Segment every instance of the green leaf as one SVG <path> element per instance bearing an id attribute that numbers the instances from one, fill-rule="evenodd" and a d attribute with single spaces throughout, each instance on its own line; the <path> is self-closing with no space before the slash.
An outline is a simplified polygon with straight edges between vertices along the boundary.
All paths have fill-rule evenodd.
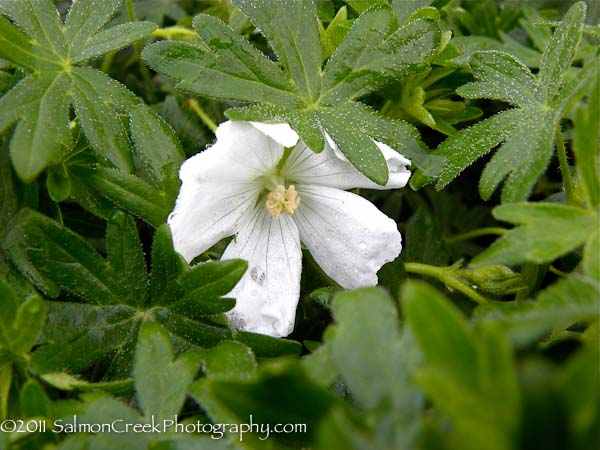
<path id="1" fill-rule="evenodd" d="M 121 366 L 113 370 L 117 376 L 123 377 L 129 374 L 129 366 L 132 356 L 131 340 L 136 338 L 141 320 L 135 316 L 135 310 L 129 306 L 119 305 L 105 307 L 78 303 L 60 302 L 48 302 L 48 317 L 44 335 L 44 344 L 33 353 L 32 366 L 37 373 L 51 373 L 67 369 L 77 374 L 103 358 L 120 362 Z"/>
<path id="2" fill-rule="evenodd" d="M 23 412 L 26 417 L 46 417 L 49 415 L 50 401 L 46 395 L 41 385 L 36 380 L 28 380 L 22 388 L 20 395 L 20 405 Z"/>
<path id="3" fill-rule="evenodd" d="M 254 377 L 257 367 L 257 363 L 254 355 L 250 348 L 240 343 L 232 341 L 224 341 L 211 349 L 206 356 L 203 366 L 203 370 L 207 378 L 214 380 L 232 381 L 237 380 L 241 381 L 246 380 L 250 380 Z"/>
<path id="4" fill-rule="evenodd" d="M 0 278 L 0 311 L 2 314 L 2 319 L 0 319 L 0 353 L 7 350 L 11 355 L 16 355 L 21 357 L 29 352 L 35 344 L 46 320 L 46 313 L 43 302 L 39 296 L 35 295 L 29 297 L 23 302 L 19 301 L 14 290 L 4 278 Z M 0 361 L 0 366 L 4 365 L 5 361 Z"/>
<path id="5" fill-rule="evenodd" d="M 135 222 L 132 217 L 122 212 L 116 211 L 107 223 L 106 243 L 108 262 L 117 277 L 124 292 L 124 297 L 129 298 L 135 305 L 145 305 L 147 298 L 147 271 L 144 256 Z"/>
<path id="6" fill-rule="evenodd" d="M 435 290 L 421 282 L 408 281 L 403 287 L 401 295 L 407 320 L 423 354 L 424 366 L 416 372 L 417 381 L 430 397 L 435 407 L 453 421 L 452 441 L 460 442 L 461 448 L 474 449 L 486 448 L 504 450 L 514 448 L 520 416 L 520 401 L 514 360 L 512 350 L 503 331 L 492 325 L 480 326 L 477 336 L 456 308 Z M 489 408 L 484 414 L 476 405 L 487 404 Z"/>
<path id="7" fill-rule="evenodd" d="M 398 315 L 391 298 L 380 290 L 374 288 L 336 294 L 333 304 L 333 315 L 337 324 L 334 336 L 330 343 L 333 360 L 344 378 L 352 395 L 363 408 L 374 409 L 393 393 L 403 371 L 401 358 L 397 357 L 400 336 Z M 369 341 L 364 340 L 364 336 L 369 336 Z M 371 350 L 377 348 L 377 353 Z"/>
<path id="8" fill-rule="evenodd" d="M 432 0 L 392 0 L 391 4 L 398 19 L 398 23 L 403 23 L 407 21 L 407 20 L 413 12 L 421 8 L 429 6 L 432 2 Z"/>
<path id="9" fill-rule="evenodd" d="M 142 411 L 147 418 L 154 416 L 159 420 L 170 419 L 180 412 L 186 397 L 186 392 L 200 366 L 200 353 L 187 353 L 180 356 L 174 361 L 170 338 L 163 328 L 157 324 L 145 323 L 140 330 L 139 342 L 136 349 L 133 374 L 136 390 L 136 397 Z M 156 371 L 157 366 L 160 370 Z"/>
<path id="10" fill-rule="evenodd" d="M 508 175 L 508 179 L 502 193 L 502 202 L 518 201 L 528 197 L 538 179 L 546 170 L 553 152 L 553 141 L 548 138 L 554 134 L 555 121 L 551 113 L 539 111 L 537 115 L 533 115 L 526 118 L 493 156 L 485 168 L 480 179 L 479 189 L 481 197 L 485 200 L 489 199 L 501 181 Z M 515 165 L 511 162 L 520 158 L 524 164 Z"/>
<path id="11" fill-rule="evenodd" d="M 26 181 L 31 181 L 50 162 L 59 158 L 65 147 L 69 144 L 70 138 L 68 127 L 68 107 L 67 96 L 68 84 L 66 76 L 53 74 L 40 74 L 39 76 L 33 75 L 27 78 L 20 83 L 0 100 L 0 108 L 11 108 L 13 112 L 0 113 L 0 128 L 2 128 L 3 114 L 8 115 L 6 126 L 18 118 L 22 119 L 16 127 L 11 140 L 10 151 L 11 159 L 18 175 Z M 40 117 L 53 117 L 53 122 L 40 120 Z"/>
<path id="12" fill-rule="evenodd" d="M 93 0 L 79 0 L 71 8 L 63 27 L 60 15 L 50 0 L 5 0 L 0 5 L 0 11 L 11 19 L 14 24 L 0 16 L 0 56 L 34 72 L 0 98 L 0 131 L 18 121 L 10 142 L 11 159 L 20 178 L 28 182 L 34 178 L 49 164 L 58 163 L 64 150 L 71 148 L 69 107 L 73 106 L 79 123 L 91 145 L 105 163 L 130 172 L 134 169 L 127 133 L 118 113 L 132 113 L 144 123 L 134 123 L 136 131 L 145 124 L 156 126 L 152 134 L 165 149 L 157 165 L 157 152 L 137 169 L 143 174 L 150 173 L 157 176 L 156 170 L 165 168 L 167 159 L 172 167 L 168 172 L 159 172 L 162 182 L 172 190 L 176 190 L 175 168 L 182 161 L 181 151 L 171 151 L 177 144 L 172 134 L 142 102 L 125 88 L 97 70 L 77 65 L 85 60 L 121 48 L 150 33 L 157 25 L 145 22 L 124 23 L 109 29 L 103 29 L 121 2 L 109 0 L 100 4 Z M 53 196 L 60 199 L 65 190 L 51 189 Z M 149 140 L 146 135 L 137 134 L 142 144 Z M 147 162 L 153 170 L 143 167 Z M 142 145 L 145 152 L 149 146 Z"/>
<path id="13" fill-rule="evenodd" d="M 600 123 L 600 84 L 597 79 L 591 87 L 587 110 L 583 105 L 576 110 L 574 125 L 573 151 L 575 155 L 578 180 L 585 194 L 587 203 L 591 207 L 597 207 L 600 203 L 600 168 L 599 147 L 600 131 L 597 124 Z"/>
<path id="14" fill-rule="evenodd" d="M 536 301 L 495 303 L 478 307 L 476 317 L 478 321 L 498 323 L 505 327 L 514 342 L 522 345 L 526 345 L 539 338 L 552 329 L 562 330 L 580 321 L 588 321 L 600 318 L 600 284 L 595 280 L 578 275 L 572 275 L 559 281 L 540 293 Z"/>
<path id="15" fill-rule="evenodd" d="M 156 230 L 152 248 L 152 269 L 149 286 L 150 301 L 152 305 L 167 305 L 174 302 L 178 296 L 174 292 L 179 292 L 177 282 L 177 278 L 187 270 L 187 265 L 183 259 L 174 251 L 172 239 L 168 224 L 164 224 Z"/>
<path id="16" fill-rule="evenodd" d="M 325 67 L 324 74 L 322 101 L 329 105 L 343 101 L 355 99 L 384 86 L 392 79 L 402 78 L 408 74 L 422 71 L 425 67 L 423 63 L 425 59 L 432 55 L 439 45 L 441 36 L 437 24 L 421 20 L 411 22 L 383 40 L 381 40 L 390 26 L 392 18 L 389 10 L 369 9 L 356 22 L 346 38 Z"/>
<path id="17" fill-rule="evenodd" d="M 221 378 L 221 373 L 217 373 L 217 377 L 198 380 L 189 389 L 190 395 L 203 407 L 214 422 L 247 423 L 251 414 L 253 422 L 267 424 L 286 423 L 294 424 L 299 423 L 306 424 L 306 432 L 301 432 L 271 435 L 278 448 L 285 446 L 295 448 L 306 445 L 314 439 L 318 423 L 334 403 L 335 399 L 330 392 L 310 382 L 305 373 L 299 365 L 289 360 L 274 363 L 270 366 L 262 367 L 256 376 L 248 380 Z M 255 440 L 265 435 L 250 433 L 243 438 Z"/>
<path id="18" fill-rule="evenodd" d="M 122 394 L 128 395 L 134 392 L 133 380 L 130 379 L 95 383 L 83 380 L 63 372 L 52 372 L 45 374 L 39 376 L 44 382 L 57 389 L 64 391 L 79 391 L 83 392 L 99 390 L 117 395 Z"/>
<path id="19" fill-rule="evenodd" d="M 458 310 L 439 294 L 436 290 L 421 282 L 407 282 L 403 287 L 401 293 L 406 318 L 428 365 L 445 374 L 453 380 L 459 380 L 466 385 L 475 387 L 477 382 L 473 368 L 477 366 L 477 350 L 473 340 L 471 331 Z"/>
<path id="20" fill-rule="evenodd" d="M 125 47 L 138 40 L 148 35 L 157 28 L 157 25 L 150 22 L 134 22 L 117 25 L 99 32 L 91 36 L 81 48 L 72 55 L 72 63 L 78 63 L 102 55 L 111 51 L 115 51 Z"/>
<path id="21" fill-rule="evenodd" d="M 142 54 L 143 59 L 154 69 L 177 82 L 176 87 L 182 91 L 217 98 L 227 99 L 232 98 L 249 102 L 261 102 L 268 98 L 268 103 L 272 103 L 284 105 L 293 105 L 298 101 L 295 95 L 284 88 L 267 84 L 256 74 L 256 66 L 247 67 L 245 62 L 232 57 L 227 54 L 222 64 L 219 52 L 215 54 L 186 43 L 164 41 L 145 48 Z"/>
<path id="22" fill-rule="evenodd" d="M 360 171 L 365 174 L 372 180 L 381 185 L 385 185 L 388 179 L 388 168 L 384 157 L 373 141 L 366 136 L 357 132 L 356 123 L 348 121 L 347 109 L 343 105 L 337 108 L 328 108 L 320 114 L 321 124 L 351 163 Z"/>
<path id="23" fill-rule="evenodd" d="M 79 48 L 83 48 L 91 36 L 100 30 L 110 19 L 117 11 L 123 0 L 103 0 L 102 2 L 80 1 L 73 2 L 70 8 L 65 22 L 64 31 L 65 37 L 72 47 Z"/>
<path id="24" fill-rule="evenodd" d="M 368 67 L 369 53 L 381 44 L 391 29 L 393 17 L 388 8 L 375 7 L 360 15 L 355 21 L 346 37 L 328 62 L 323 74 L 323 89 L 325 93 L 339 85 L 347 93 L 335 95 L 331 98 L 347 98 L 353 94 L 353 89 L 360 89 L 361 85 L 368 87 L 373 78 L 377 76 L 376 71 L 370 71 Z"/>
<path id="25" fill-rule="evenodd" d="M 576 352 L 560 370 L 557 379 L 557 383 L 559 387 L 559 395 L 567 413 L 566 416 L 569 423 L 571 432 L 577 441 L 584 441 L 578 448 L 594 446 L 596 424 L 600 413 L 598 405 L 600 404 L 600 373 L 597 369 L 597 364 L 600 356 L 597 349 L 586 349 Z"/>
<path id="26" fill-rule="evenodd" d="M 319 96 L 321 84 L 320 74 L 321 58 L 321 50 L 318 31 L 318 25 L 315 4 L 313 0 L 260 0 L 256 1 L 240 0 L 233 0 L 232 3 L 248 16 L 267 38 L 281 63 L 291 76 L 299 92 L 307 99 L 316 100 Z"/>
<path id="27" fill-rule="evenodd" d="M 417 419 L 424 406 L 424 397 L 412 379 L 412 373 L 415 369 L 420 358 L 411 334 L 406 331 L 400 332 L 397 310 L 391 297 L 379 289 L 370 288 L 335 294 L 332 310 L 336 324 L 333 329 L 333 335 L 318 351 L 328 351 L 334 367 L 344 381 L 356 402 L 368 417 L 373 415 L 375 419 L 371 438 L 373 448 L 410 448 L 416 444 L 417 435 L 420 425 Z"/>
<path id="28" fill-rule="evenodd" d="M 168 215 L 172 208 L 165 196 L 148 184 L 137 177 L 120 170 L 107 168 L 95 171 L 92 178 L 92 182 L 103 195 L 120 207 L 141 218 L 155 227 L 158 227 L 165 222 Z"/>
<path id="29" fill-rule="evenodd" d="M 71 182 L 68 174 L 63 164 L 49 167 L 46 182 L 46 187 L 52 200 L 58 203 L 67 199 L 71 192 Z"/>
<path id="30" fill-rule="evenodd" d="M 581 39 L 582 29 L 586 15 L 586 5 L 583 1 L 579 1 L 572 6 L 565 15 L 559 25 L 555 30 L 551 39 L 545 49 L 540 62 L 539 79 L 543 97 L 547 102 L 551 102 L 558 93 L 562 85 L 563 78 L 567 69 L 571 64 L 573 57 Z"/>
<path id="31" fill-rule="evenodd" d="M 132 136 L 135 145 L 136 157 L 143 162 L 142 169 L 148 172 L 150 178 L 157 188 L 170 192 L 176 193 L 180 187 L 176 173 L 184 158 L 184 154 L 175 137 L 172 130 L 166 122 L 143 105 L 136 107 L 130 111 L 130 124 Z M 156 130 L 162 130 L 158 134 Z"/>
<path id="32" fill-rule="evenodd" d="M 415 20 L 386 38 L 394 18 L 390 8 L 375 8 L 367 10 L 355 22 L 354 28 L 340 45 L 323 70 L 314 0 L 257 1 L 235 0 L 234 4 L 250 17 L 265 36 L 279 58 L 283 71 L 232 30 L 216 19 L 203 15 L 196 17 L 194 23 L 203 45 L 194 45 L 178 42 L 159 42 L 146 48 L 142 56 L 159 73 L 177 81 L 176 88 L 199 95 L 254 103 L 254 105 L 228 111 L 225 115 L 234 120 L 288 122 L 313 151 L 321 151 L 325 144 L 324 131 L 328 134 L 356 168 L 376 183 L 385 184 L 388 170 L 380 150 L 372 141 L 374 139 L 392 146 L 419 166 L 427 159 L 415 129 L 403 122 L 386 119 L 351 101 L 383 87 L 410 72 L 420 71 L 427 67 L 426 59 L 433 55 L 441 44 L 439 25 L 428 20 Z"/>
<path id="33" fill-rule="evenodd" d="M 594 212 L 575 207 L 551 204 L 518 203 L 500 206 L 494 209 L 493 214 L 497 219 L 523 225 L 507 232 L 490 247 L 474 259 L 470 264 L 474 267 L 493 264 L 502 264 L 511 265 L 529 261 L 539 263 L 550 262 L 584 244 L 592 232 L 597 229 L 598 215 Z"/>
<path id="34" fill-rule="evenodd" d="M 584 247 L 583 260 L 583 270 L 586 275 L 600 282 L 600 230 L 597 229 L 588 240 Z"/>
<path id="35" fill-rule="evenodd" d="M 527 67 L 516 58 L 504 52 L 493 51 L 472 53 L 469 66 L 478 81 L 462 86 L 457 92 L 469 98 L 489 98 L 502 100 L 515 105 L 516 109 L 501 113 L 451 136 L 434 153 L 448 158 L 437 181 L 436 189 L 442 189 L 455 178 L 467 167 L 496 146 L 505 142 L 485 169 L 480 182 L 480 193 L 483 199 L 489 199 L 500 182 L 508 175 L 502 194 L 502 203 L 525 201 L 532 192 L 534 185 L 547 168 L 553 155 L 553 146 L 561 118 L 568 110 L 572 102 L 597 72 L 597 57 L 591 57 L 578 76 L 566 84 L 565 77 L 579 44 L 585 13 L 585 5 L 580 1 L 571 7 L 554 33 L 543 54 L 539 73 L 534 77 Z M 517 158 L 522 162 L 517 165 L 513 164 Z"/>
<path id="36" fill-rule="evenodd" d="M 518 124 L 524 117 L 523 112 L 517 109 L 511 109 L 491 117 L 459 132 L 447 139 L 436 149 L 435 154 L 446 158 L 446 162 L 437 180 L 436 189 L 441 190 L 455 178 L 468 166 L 487 153 L 494 147 L 507 139 L 517 128 Z"/>
<path id="37" fill-rule="evenodd" d="M 119 120 L 118 115 L 111 105 L 104 102 L 98 102 L 102 97 L 97 90 L 95 84 L 91 82 L 87 76 L 87 71 L 74 70 L 71 78 L 74 95 L 72 99 L 75 110 L 79 118 L 83 130 L 91 146 L 102 156 L 116 167 L 129 172 L 132 167 L 131 157 L 127 135 L 123 123 Z"/>
<path id="38" fill-rule="evenodd" d="M 16 315 L 13 326 L 12 333 L 9 333 L 9 339 L 11 340 L 10 349 L 16 354 L 21 354 L 29 352 L 35 344 L 38 336 L 41 331 L 46 319 L 46 314 L 43 302 L 38 296 L 33 296 L 24 302 L 19 308 Z"/>
<path id="39" fill-rule="evenodd" d="M 183 275 L 178 280 L 178 287 L 185 295 L 170 306 L 172 310 L 191 318 L 197 318 L 207 315 L 226 312 L 235 307 L 235 299 L 219 298 L 231 291 L 235 286 L 247 269 L 247 262 L 243 260 L 228 260 L 224 261 L 202 263 Z"/>
<path id="40" fill-rule="evenodd" d="M 49 296 L 57 296 L 55 285 L 92 303 L 107 305 L 116 303 L 121 299 L 126 302 L 132 300 L 124 297 L 120 286 L 113 271 L 93 248 L 79 236 L 45 216 L 28 209 L 23 209 L 15 219 L 16 225 L 7 235 L 3 243 L 3 248 L 7 255 L 29 280 Z M 40 283 L 39 277 L 45 279 Z"/>
<path id="41" fill-rule="evenodd" d="M 3 17 L 0 17 L 0 57 L 17 64 L 32 70 L 56 70 L 60 67 L 60 63 L 56 61 L 52 52 L 28 39 L 28 37 Z"/>
<path id="42" fill-rule="evenodd" d="M 526 65 L 508 53 L 497 51 L 474 52 L 469 61 L 469 67 L 476 78 L 486 80 L 467 84 L 457 89 L 457 93 L 466 98 L 486 98 L 495 99 L 523 107 L 537 105 L 535 93 L 539 83 Z"/>

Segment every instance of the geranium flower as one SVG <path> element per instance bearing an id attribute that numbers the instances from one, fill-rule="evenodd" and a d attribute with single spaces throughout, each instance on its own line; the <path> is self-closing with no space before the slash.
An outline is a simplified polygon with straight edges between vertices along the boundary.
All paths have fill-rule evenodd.
<path id="1" fill-rule="evenodd" d="M 401 251 L 401 236 L 395 223 L 364 198 L 344 190 L 355 188 L 386 189 L 403 187 L 411 176 L 406 167 L 411 162 L 383 144 L 377 143 L 388 160 L 390 174 L 387 186 L 379 186 L 360 173 L 349 163 L 338 158 L 330 144 L 318 155 L 298 141 L 298 135 L 286 124 L 267 124 L 227 121 L 217 128 L 215 145 L 187 160 L 180 169 L 182 184 L 175 208 L 168 220 L 173 235 L 174 247 L 188 262 L 224 238 L 233 236 L 221 259 L 241 258 L 248 261 L 248 270 L 239 283 L 227 296 L 237 299 L 235 308 L 227 314 L 236 328 L 280 337 L 290 334 L 293 330 L 296 307 L 299 299 L 302 260 L 301 241 L 325 273 L 344 288 L 355 288 L 377 284 L 377 271 L 387 262 L 394 260 Z"/>

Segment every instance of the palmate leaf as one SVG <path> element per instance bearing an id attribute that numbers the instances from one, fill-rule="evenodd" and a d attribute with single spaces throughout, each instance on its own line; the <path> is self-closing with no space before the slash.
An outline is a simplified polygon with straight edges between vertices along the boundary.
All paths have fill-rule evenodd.
<path id="1" fill-rule="evenodd" d="M 7 408 L 11 387 L 13 383 L 13 373 L 16 366 L 22 366 L 28 360 L 30 352 L 42 330 L 46 317 L 43 301 L 38 295 L 34 295 L 21 302 L 16 293 L 4 278 L 0 278 L 0 415 L 0 419 L 7 418 Z"/>
<path id="2" fill-rule="evenodd" d="M 585 17 L 586 7 L 582 1 L 572 6 L 554 32 L 543 53 L 538 74 L 533 75 L 526 65 L 513 56 L 499 51 L 486 51 L 473 53 L 469 62 L 472 73 L 479 80 L 463 86 L 456 91 L 465 98 L 486 98 L 500 100 L 516 106 L 459 132 L 442 143 L 434 153 L 446 157 L 446 163 L 437 179 L 436 188 L 442 189 L 460 174 L 464 169 L 498 145 L 503 144 L 489 162 L 481 176 L 479 188 L 481 197 L 486 200 L 490 198 L 500 183 L 507 178 L 502 194 L 502 202 L 513 202 L 527 200 L 537 180 L 545 171 L 552 157 L 555 138 L 560 121 L 573 100 L 589 82 L 598 76 L 600 60 L 597 56 L 586 64 L 573 79 L 564 84 L 565 76 L 579 44 Z"/>
<path id="3" fill-rule="evenodd" d="M 0 132 L 16 124 L 10 144 L 10 155 L 17 174 L 25 181 L 33 180 L 48 164 L 59 161 L 72 144 L 69 128 L 69 106 L 73 106 L 75 113 L 88 141 L 104 163 L 128 172 L 147 172 L 155 187 L 162 189 L 164 183 L 173 184 L 170 166 L 177 167 L 183 159 L 183 154 L 171 130 L 134 95 L 121 85 L 100 72 L 83 64 L 90 59 L 124 47 L 152 32 L 157 26 L 148 22 L 126 23 L 109 28 L 104 28 L 123 0 L 109 0 L 98 2 L 91 0 L 74 1 L 63 25 L 51 0 L 3 0 L 0 4 L 0 57 L 31 72 L 19 83 L 0 98 Z M 133 157 L 129 146 L 128 129 L 118 117 L 121 112 L 128 115 L 135 149 Z M 161 145 L 159 153 L 154 139 L 158 139 Z M 144 155 L 143 159 L 134 157 L 136 153 Z"/>
<path id="4" fill-rule="evenodd" d="M 399 77 L 422 70 L 426 67 L 427 58 L 434 54 L 440 44 L 441 34 L 438 25 L 431 20 L 415 19 L 394 32 L 392 25 L 395 19 L 392 10 L 386 6 L 371 7 L 360 15 L 340 45 L 323 68 L 315 3 L 311 0 L 234 0 L 234 4 L 252 20 L 269 41 L 279 63 L 274 63 L 221 21 L 211 16 L 199 15 L 194 20 L 194 28 L 202 41 L 202 46 L 178 42 L 159 42 L 146 48 L 141 56 L 158 72 L 176 81 L 176 87 L 180 90 L 214 98 L 243 101 L 254 104 L 247 107 L 231 109 L 226 113 L 230 119 L 270 122 L 288 122 L 314 151 L 321 151 L 325 143 L 324 133 L 329 134 L 355 167 L 377 183 L 385 184 L 388 175 L 385 160 L 371 139 L 386 143 L 421 166 L 426 156 L 415 129 L 410 125 L 374 114 L 355 100 L 378 89 Z"/>
<path id="5" fill-rule="evenodd" d="M 476 267 L 485 265 L 498 264 L 513 265 L 528 261 L 540 264 L 550 262 L 583 245 L 597 231 L 600 218 L 597 212 L 570 206 L 539 203 L 517 203 L 499 206 L 493 210 L 494 217 L 500 220 L 522 225 L 507 232 L 482 253 L 472 260 L 471 265 Z"/>
<path id="6" fill-rule="evenodd" d="M 434 289 L 421 282 L 408 281 L 401 290 L 405 316 L 423 355 L 423 366 L 416 371 L 416 379 L 435 406 L 442 413 L 453 420 L 452 432 L 463 449 L 482 449 L 511 450 L 516 440 L 521 409 L 516 370 L 512 350 L 504 333 L 496 326 L 484 324 L 475 331 L 466 321 L 456 307 Z M 484 413 L 478 406 L 482 404 L 489 405 Z"/>
<path id="7" fill-rule="evenodd" d="M 511 340 L 520 345 L 527 345 L 539 338 L 551 330 L 563 330 L 575 323 L 596 320 L 600 317 L 600 282 L 578 274 L 572 274 L 549 287 L 540 293 L 535 301 L 519 302 L 497 302 L 479 306 L 476 311 L 476 321 L 497 323 L 506 328 Z"/>
<path id="8" fill-rule="evenodd" d="M 101 360 L 110 361 L 109 376 L 123 376 L 128 374 L 140 327 L 146 322 L 158 323 L 181 347 L 211 347 L 224 340 L 233 339 L 246 343 L 259 355 L 268 356 L 298 352 L 298 343 L 237 331 L 222 325 L 224 318 L 217 315 L 232 308 L 236 302 L 220 298 L 234 287 L 245 271 L 247 262 L 240 260 L 208 262 L 190 268 L 173 249 L 171 236 L 167 224 L 157 230 L 154 240 L 150 276 L 147 271 L 135 222 L 123 213 L 118 213 L 110 219 L 107 230 L 107 259 L 103 258 L 82 238 L 47 217 L 24 208 L 14 219 L 1 247 L 11 260 L 35 286 L 57 301 L 47 302 L 48 320 L 44 335 L 45 344 L 34 353 L 33 364 L 38 372 L 52 372 L 66 368 L 78 372 Z M 61 291 L 71 294 L 67 299 L 59 298 Z M 75 303 L 77 297 L 83 303 Z"/>

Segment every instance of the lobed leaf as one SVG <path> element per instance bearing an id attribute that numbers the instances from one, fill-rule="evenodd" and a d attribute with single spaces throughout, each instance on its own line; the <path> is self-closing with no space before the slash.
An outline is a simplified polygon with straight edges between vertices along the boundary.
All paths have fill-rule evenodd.
<path id="1" fill-rule="evenodd" d="M 155 417 L 160 420 L 170 419 L 180 413 L 186 397 L 187 388 L 192 382 L 201 362 L 201 354 L 189 352 L 179 356 L 175 361 L 169 336 L 160 325 L 154 323 L 146 322 L 141 327 L 135 354 L 133 369 L 133 375 L 136 391 L 136 397 L 144 416 L 148 418 Z M 159 372 L 155 369 L 159 367 Z"/>
<path id="2" fill-rule="evenodd" d="M 134 299 L 125 298 L 112 270 L 101 257 L 83 238 L 38 212 L 25 208 L 15 217 L 15 225 L 6 236 L 3 242 L 3 249 L 12 261 L 29 280 L 48 295 L 54 297 L 58 295 L 57 286 L 94 304 L 109 305 L 121 301 L 126 304 Z"/>
<path id="3" fill-rule="evenodd" d="M 135 176 L 119 170 L 106 168 L 108 169 L 99 169 L 93 173 L 92 182 L 103 195 L 118 206 L 141 218 L 155 227 L 158 227 L 166 221 L 167 216 L 172 208 L 165 196 L 151 186 Z"/>
<path id="4" fill-rule="evenodd" d="M 470 263 L 475 267 L 493 264 L 517 264 L 527 261 L 542 263 L 550 262 L 584 244 L 592 232 L 597 228 L 598 216 L 594 212 L 575 207 L 553 204 L 518 203 L 500 206 L 494 209 L 493 214 L 497 219 L 523 225 L 507 232 Z"/>
<path id="5" fill-rule="evenodd" d="M 290 75 L 298 91 L 303 97 L 314 101 L 319 97 L 321 82 L 320 70 L 321 64 L 321 52 L 315 3 L 313 0 L 232 0 L 233 4 L 249 17 L 269 41 L 279 60 Z"/>
<path id="6" fill-rule="evenodd" d="M 600 286 L 596 280 L 575 274 L 561 280 L 541 292 L 535 301 L 500 303 L 479 306 L 474 319 L 478 321 L 498 323 L 505 327 L 514 342 L 521 345 L 526 345 L 541 337 L 552 329 L 561 330 L 581 321 L 588 321 L 600 318 Z"/>

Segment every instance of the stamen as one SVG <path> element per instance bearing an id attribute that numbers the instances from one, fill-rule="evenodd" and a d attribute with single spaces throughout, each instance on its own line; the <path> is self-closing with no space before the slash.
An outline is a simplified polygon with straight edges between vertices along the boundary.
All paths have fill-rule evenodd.
<path id="1" fill-rule="evenodd" d="M 283 185 L 277 185 L 274 191 L 270 192 L 267 197 L 265 205 L 271 217 L 276 218 L 280 216 L 283 213 L 292 215 L 297 208 L 300 202 L 300 197 L 295 189 L 295 185 L 290 185 L 287 190 Z"/>

